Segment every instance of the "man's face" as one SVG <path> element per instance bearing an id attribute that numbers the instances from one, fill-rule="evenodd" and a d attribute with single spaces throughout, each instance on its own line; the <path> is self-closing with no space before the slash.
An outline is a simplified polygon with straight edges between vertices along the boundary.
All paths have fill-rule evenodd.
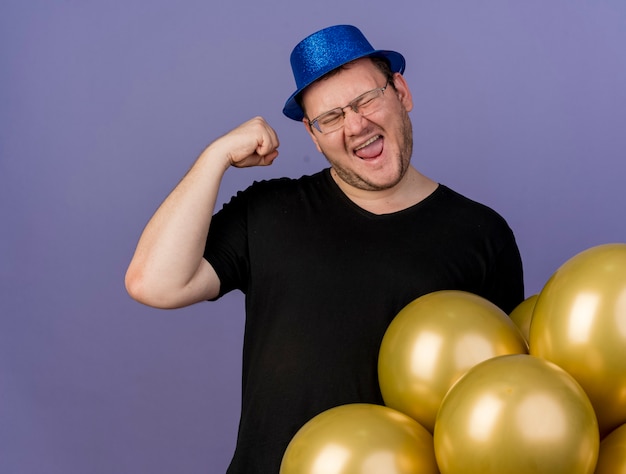
<path id="1" fill-rule="evenodd" d="M 308 131 L 317 147 L 327 158 L 339 179 L 349 186 L 366 191 L 375 191 L 393 188 L 400 182 L 409 166 L 412 150 L 412 128 L 408 113 L 412 108 L 411 94 L 404 79 L 399 73 L 394 76 L 395 89 L 390 84 L 379 99 L 376 111 L 363 117 L 349 108 L 344 109 L 345 116 L 343 128 L 324 134 L 308 125 L 307 119 L 304 120 Z M 314 83 L 306 89 L 303 95 L 303 103 L 308 118 L 312 119 L 332 109 L 345 106 L 357 97 L 368 91 L 385 86 L 385 76 L 369 59 L 360 59 L 334 75 Z"/>

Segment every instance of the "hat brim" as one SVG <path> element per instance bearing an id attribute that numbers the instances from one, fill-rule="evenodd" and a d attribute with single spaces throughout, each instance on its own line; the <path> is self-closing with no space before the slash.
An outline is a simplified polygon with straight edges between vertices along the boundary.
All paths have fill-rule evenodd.
<path id="1" fill-rule="evenodd" d="M 403 73 L 405 68 L 405 58 L 399 53 L 394 51 L 384 50 L 375 50 L 370 52 L 355 56 L 348 59 L 341 64 L 335 65 L 327 70 L 320 70 L 316 76 L 312 78 L 295 91 L 287 100 L 283 109 L 283 113 L 289 118 L 300 122 L 304 117 L 304 113 L 298 102 L 298 97 L 303 91 L 307 87 L 328 73 L 352 61 L 363 58 L 370 57 L 380 57 L 385 59 L 389 62 L 392 73 Z"/>

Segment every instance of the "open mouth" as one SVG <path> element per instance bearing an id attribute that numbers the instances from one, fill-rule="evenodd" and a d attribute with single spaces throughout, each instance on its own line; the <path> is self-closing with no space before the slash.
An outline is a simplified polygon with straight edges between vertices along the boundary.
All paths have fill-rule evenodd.
<path id="1" fill-rule="evenodd" d="M 376 135 L 368 140 L 364 143 L 356 148 L 354 150 L 355 155 L 362 159 L 372 159 L 378 157 L 382 153 L 384 141 L 382 135 Z"/>

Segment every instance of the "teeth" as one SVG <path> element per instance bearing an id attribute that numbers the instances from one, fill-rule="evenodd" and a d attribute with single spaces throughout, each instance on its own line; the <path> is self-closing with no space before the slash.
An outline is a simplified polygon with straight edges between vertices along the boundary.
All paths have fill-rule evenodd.
<path id="1" fill-rule="evenodd" d="M 380 135 L 378 135 L 373 137 L 355 149 L 355 151 L 357 151 L 369 145 L 374 142 L 380 138 Z"/>

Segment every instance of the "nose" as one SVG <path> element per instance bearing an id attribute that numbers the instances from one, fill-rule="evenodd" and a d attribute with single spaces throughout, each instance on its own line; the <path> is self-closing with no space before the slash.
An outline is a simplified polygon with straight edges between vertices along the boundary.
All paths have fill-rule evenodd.
<path id="1" fill-rule="evenodd" d="M 367 120 L 361 113 L 357 112 L 351 107 L 347 107 L 344 111 L 344 129 L 346 134 L 351 135 L 355 135 L 359 133 L 366 125 Z"/>

